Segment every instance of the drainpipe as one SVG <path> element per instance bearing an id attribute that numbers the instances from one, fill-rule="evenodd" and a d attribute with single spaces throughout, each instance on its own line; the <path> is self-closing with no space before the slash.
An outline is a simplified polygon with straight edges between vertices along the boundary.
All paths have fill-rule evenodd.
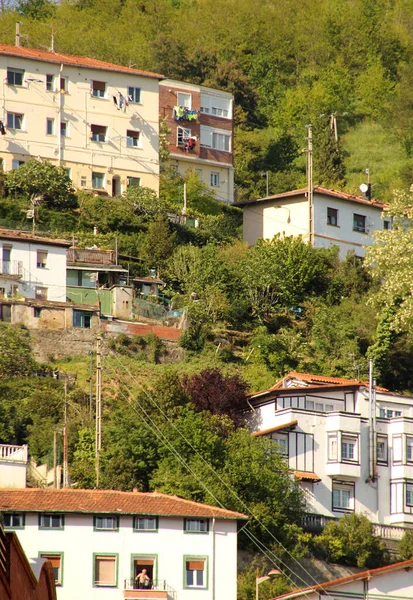
<path id="1" fill-rule="evenodd" d="M 369 429 L 369 474 L 368 481 L 372 481 L 374 476 L 373 469 L 373 405 L 373 360 L 369 358 L 369 411 L 368 415 Z"/>
<path id="2" fill-rule="evenodd" d="M 58 90 L 59 94 L 59 108 L 58 131 L 58 166 L 61 167 L 62 153 L 62 145 L 61 124 L 62 113 L 63 101 L 63 96 L 61 88 L 61 81 L 60 83 L 61 76 L 64 66 L 65 65 L 61 64 L 59 72 Z"/>
<path id="3" fill-rule="evenodd" d="M 215 600 L 215 516 L 212 520 L 212 600 Z"/>
<path id="4" fill-rule="evenodd" d="M 372 418 L 373 432 L 373 445 L 372 447 L 373 451 L 373 481 L 376 481 L 377 477 L 377 444 L 376 421 L 376 380 L 377 379 L 373 378 L 373 392 L 372 390 L 373 398 L 372 410 L 373 414 Z"/>

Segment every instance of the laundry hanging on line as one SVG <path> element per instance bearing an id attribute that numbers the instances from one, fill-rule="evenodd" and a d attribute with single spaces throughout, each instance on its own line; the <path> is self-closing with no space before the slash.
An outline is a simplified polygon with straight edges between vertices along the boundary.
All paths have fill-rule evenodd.
<path id="1" fill-rule="evenodd" d="M 6 130 L 4 126 L 4 124 L 1 120 L 0 123 L 0 131 L 1 135 L 5 135 L 6 134 Z"/>

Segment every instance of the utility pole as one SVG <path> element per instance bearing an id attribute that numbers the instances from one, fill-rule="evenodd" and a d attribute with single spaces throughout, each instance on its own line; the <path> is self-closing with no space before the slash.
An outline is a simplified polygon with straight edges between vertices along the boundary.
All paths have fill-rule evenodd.
<path id="1" fill-rule="evenodd" d="M 314 246 L 314 213 L 313 190 L 313 156 L 312 133 L 312 126 L 311 124 L 307 126 L 308 130 L 308 134 L 307 141 L 308 139 L 307 156 L 307 190 L 309 210 L 309 241 L 312 246 Z"/>
<path id="2" fill-rule="evenodd" d="M 182 215 L 186 215 L 187 207 L 187 192 L 186 183 L 184 183 L 183 186 L 183 204 Z"/>
<path id="3" fill-rule="evenodd" d="M 57 433 L 55 429 L 54 433 L 53 442 L 53 487 L 56 488 L 58 487 L 57 482 Z"/>
<path id="4" fill-rule="evenodd" d="M 100 462 L 101 438 L 101 421 L 102 399 L 102 378 L 101 355 L 101 337 L 98 335 L 96 342 L 96 443 L 95 441 L 96 449 L 96 488 L 99 488 Z"/>
<path id="5" fill-rule="evenodd" d="M 63 440 L 63 488 L 68 487 L 68 435 L 67 412 L 68 390 L 68 377 L 66 374 L 64 385 L 64 417 Z"/>
<path id="6" fill-rule="evenodd" d="M 15 45 L 16 47 L 20 47 L 20 22 L 16 22 L 15 40 Z"/>

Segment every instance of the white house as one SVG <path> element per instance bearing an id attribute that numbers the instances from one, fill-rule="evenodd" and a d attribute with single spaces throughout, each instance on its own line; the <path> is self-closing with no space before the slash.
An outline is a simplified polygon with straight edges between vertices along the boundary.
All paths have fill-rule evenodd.
<path id="1" fill-rule="evenodd" d="M 354 512 L 365 515 L 374 523 L 381 525 L 380 533 L 389 525 L 404 527 L 413 525 L 413 398 L 393 394 L 382 388 L 377 388 L 370 393 L 367 382 L 291 372 L 269 389 L 249 396 L 253 436 L 266 435 L 275 442 L 306 493 L 310 525 L 320 523 L 320 516 L 333 518 Z M 394 537 L 401 537 L 403 530 L 392 529 Z"/>
<path id="2" fill-rule="evenodd" d="M 26 486 L 28 455 L 28 445 L 19 446 L 7 444 L 0 444 L 0 488 L 25 488 Z"/>
<path id="3" fill-rule="evenodd" d="M 0 511 L 4 516 L 5 528 L 15 530 L 27 555 L 47 558 L 53 563 L 59 600 L 78 600 L 82 598 L 102 600 L 119 600 L 123 598 L 190 600 L 199 594 L 206 600 L 236 600 L 237 554 L 237 522 L 247 518 L 242 514 L 164 494 L 99 490 L 53 489 L 27 488 L 18 490 L 0 489 Z M 150 581 L 148 586 L 140 588 L 135 578 L 145 568 Z"/>
<path id="4" fill-rule="evenodd" d="M 369 200 L 362 197 L 317 186 L 313 191 L 313 218 L 310 217 L 308 194 L 306 188 L 291 191 L 263 198 L 248 200 L 235 205 L 243 208 L 243 240 L 252 246 L 259 239 L 271 239 L 278 234 L 288 236 L 301 236 L 306 240 L 312 240 L 314 247 L 318 248 L 336 245 L 340 247 L 340 254 L 343 259 L 349 250 L 353 250 L 357 256 L 363 257 L 365 253 L 364 246 L 372 243 L 372 233 L 378 230 L 386 229 L 391 227 L 390 219 L 381 220 L 381 215 L 385 204 L 375 200 Z"/>
<path id="5" fill-rule="evenodd" d="M 17 295 L 30 299 L 66 302 L 66 252 L 70 245 L 67 241 L 45 238 L 18 231 L 0 229 L 0 296 L 13 297 Z"/>
<path id="6" fill-rule="evenodd" d="M 306 600 L 318 600 L 322 597 L 335 598 L 345 598 L 349 600 L 376 600 L 387 598 L 394 600 L 410 600 L 413 596 L 413 577 L 412 573 L 413 559 L 383 567 L 365 571 L 290 592 L 277 597 L 272 600 L 293 600 L 302 598 Z"/>

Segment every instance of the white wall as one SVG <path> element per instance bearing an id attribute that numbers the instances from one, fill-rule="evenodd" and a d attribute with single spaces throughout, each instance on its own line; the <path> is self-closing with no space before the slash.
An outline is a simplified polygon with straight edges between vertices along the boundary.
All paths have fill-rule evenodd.
<path id="1" fill-rule="evenodd" d="M 93 531 L 93 515 L 77 515 L 65 514 L 65 530 L 39 530 L 38 525 L 38 514 L 30 513 L 26 515 L 26 529 L 16 530 L 27 556 L 37 556 L 39 552 L 63 552 L 63 585 L 57 588 L 58 600 L 78 600 L 84 598 L 90 600 L 119 600 L 122 596 L 124 579 L 131 579 L 131 555 L 157 555 L 157 579 L 166 580 L 168 585 L 176 590 L 178 599 L 190 600 L 197 594 L 208 600 L 236 600 L 237 522 L 233 521 L 216 520 L 214 533 L 212 518 L 208 534 L 191 534 L 183 532 L 183 519 L 160 517 L 158 532 L 133 532 L 133 516 L 121 515 L 119 532 Z M 93 553 L 119 553 L 118 578 L 118 588 L 93 588 Z M 204 590 L 183 589 L 184 573 L 184 556 L 208 556 L 208 589 Z M 215 565 L 215 596 L 212 591 L 214 563 Z M 214 535 L 215 537 L 215 562 L 214 559 Z"/>

